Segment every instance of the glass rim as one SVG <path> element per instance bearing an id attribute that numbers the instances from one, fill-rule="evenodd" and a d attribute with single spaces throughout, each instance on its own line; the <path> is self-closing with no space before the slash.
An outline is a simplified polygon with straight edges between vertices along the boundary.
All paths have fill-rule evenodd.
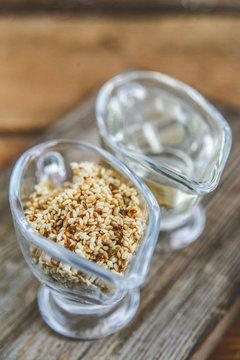
<path id="1" fill-rule="evenodd" d="M 149 189 L 142 180 L 121 161 L 111 154 L 101 148 L 85 142 L 76 140 L 61 139 L 57 139 L 38 144 L 25 151 L 17 161 L 13 169 L 10 180 L 9 189 L 9 198 L 10 206 L 14 220 L 22 233 L 35 245 L 55 258 L 72 266 L 78 270 L 89 273 L 94 276 L 98 276 L 111 285 L 119 288 L 126 289 L 137 287 L 144 281 L 153 252 L 157 241 L 160 228 L 160 210 L 157 201 Z M 144 198 L 147 204 L 149 211 L 149 220 L 146 231 L 136 254 L 136 260 L 128 273 L 122 276 L 114 273 L 100 265 L 82 257 L 41 235 L 35 230 L 31 226 L 24 214 L 21 203 L 21 188 L 23 171 L 26 167 L 27 163 L 41 154 L 41 152 L 57 145 L 76 146 L 83 149 L 88 149 L 98 154 L 107 160 L 112 166 L 126 177 L 133 183 Z M 148 260 L 143 264 L 143 259 Z"/>
<path id="2" fill-rule="evenodd" d="M 190 190 L 200 194 L 205 194 L 214 190 L 218 185 L 223 170 L 225 166 L 231 149 L 232 139 L 231 128 L 221 113 L 196 90 L 184 83 L 167 75 L 154 71 L 147 71 L 137 70 L 120 74 L 107 81 L 101 88 L 97 96 L 95 109 L 98 128 L 100 135 L 110 148 L 114 149 L 115 152 L 119 152 L 126 156 L 145 164 L 148 168 L 157 173 L 161 173 L 167 176 L 173 180 L 177 181 Z M 161 85 L 165 85 L 179 93 L 183 94 L 196 105 L 203 109 L 209 117 L 213 119 L 222 127 L 224 135 L 224 140 L 221 152 L 221 157 L 216 171 L 213 177 L 204 182 L 199 182 L 190 177 L 181 174 L 176 170 L 167 165 L 158 163 L 147 156 L 137 152 L 115 141 L 113 136 L 108 132 L 105 121 L 108 101 L 113 90 L 129 81 L 133 81 L 136 80 L 150 80 L 157 81 Z"/>

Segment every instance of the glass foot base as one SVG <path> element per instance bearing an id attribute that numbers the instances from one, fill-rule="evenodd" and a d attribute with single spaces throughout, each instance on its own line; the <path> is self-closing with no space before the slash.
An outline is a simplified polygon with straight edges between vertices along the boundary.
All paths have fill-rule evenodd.
<path id="1" fill-rule="evenodd" d="M 196 240 L 200 236 L 204 229 L 205 225 L 206 218 L 205 216 L 205 212 L 202 206 L 198 204 L 194 209 L 190 215 L 189 215 L 184 223 L 170 230 L 161 229 L 160 234 L 159 242 L 157 246 L 159 250 L 169 250 L 180 249 L 186 246 Z"/>
<path id="2" fill-rule="evenodd" d="M 119 302 L 113 305 L 92 305 L 64 303 L 60 295 L 45 286 L 41 286 L 38 293 L 38 304 L 41 315 L 43 319 L 53 330 L 62 335 L 73 338 L 82 339 L 88 339 L 88 340 L 101 338 L 107 336 L 120 330 L 132 319 L 136 312 L 139 304 L 139 290 L 137 289 L 130 290 Z"/>

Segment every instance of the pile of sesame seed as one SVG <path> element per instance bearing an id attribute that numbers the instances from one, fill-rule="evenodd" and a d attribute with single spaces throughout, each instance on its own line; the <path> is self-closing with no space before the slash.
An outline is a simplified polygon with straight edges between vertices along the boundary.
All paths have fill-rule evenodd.
<path id="1" fill-rule="evenodd" d="M 72 182 L 67 182 L 59 187 L 54 187 L 52 183 L 42 182 L 35 186 L 35 191 L 30 197 L 25 207 L 25 215 L 33 228 L 42 235 L 83 257 L 97 263 L 118 274 L 123 274 L 142 237 L 144 229 L 143 213 L 139 205 L 136 188 L 123 182 L 112 169 L 107 169 L 99 164 L 85 161 L 78 163 L 71 163 L 73 174 Z M 31 250 L 35 261 L 43 266 L 56 270 L 63 275 L 67 274 L 76 280 L 83 279 L 78 272 L 69 266 L 53 259 L 45 253 L 36 248 Z"/>

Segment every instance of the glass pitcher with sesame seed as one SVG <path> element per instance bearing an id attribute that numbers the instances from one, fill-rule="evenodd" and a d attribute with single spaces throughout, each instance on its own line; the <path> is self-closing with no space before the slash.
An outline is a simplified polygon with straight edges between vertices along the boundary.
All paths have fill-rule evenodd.
<path id="1" fill-rule="evenodd" d="M 31 270 L 41 283 L 38 295 L 39 310 L 45 322 L 58 333 L 72 338 L 93 339 L 104 337 L 118 331 L 130 321 L 136 312 L 139 302 L 139 287 L 144 281 L 157 240 L 160 226 L 160 212 L 158 204 L 148 187 L 128 168 L 119 160 L 104 150 L 83 142 L 68 140 L 55 140 L 34 146 L 24 153 L 17 162 L 13 170 L 10 183 L 9 196 L 11 209 L 17 237 L 24 257 Z M 137 245 L 128 239 L 138 239 Z M 125 208 L 120 205 L 124 198 Z M 130 225 L 134 222 L 135 226 Z"/>

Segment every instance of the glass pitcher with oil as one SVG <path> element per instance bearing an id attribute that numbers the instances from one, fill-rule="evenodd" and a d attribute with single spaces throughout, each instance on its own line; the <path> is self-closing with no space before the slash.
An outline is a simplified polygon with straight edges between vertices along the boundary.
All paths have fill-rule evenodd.
<path id="1" fill-rule="evenodd" d="M 183 247 L 190 243 L 200 236 L 205 226 L 205 213 L 200 203 L 203 196 L 216 188 L 225 165 L 231 148 L 231 131 L 229 125 L 219 112 L 196 91 L 185 84 L 161 73 L 149 71 L 133 71 L 116 76 L 106 83 L 99 92 L 96 104 L 96 115 L 102 146 L 120 158 L 145 181 L 155 196 L 161 208 L 162 217 L 161 232 L 162 245 L 175 249 Z"/>

